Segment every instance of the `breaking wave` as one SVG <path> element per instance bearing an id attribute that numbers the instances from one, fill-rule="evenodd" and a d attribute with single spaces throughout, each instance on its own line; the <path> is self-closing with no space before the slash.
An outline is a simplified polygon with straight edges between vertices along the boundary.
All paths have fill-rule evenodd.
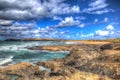
<path id="1" fill-rule="evenodd" d="M 9 56 L 11 57 L 4 58 L 0 60 L 0 65 L 6 64 L 7 63 L 12 62 L 12 60 L 13 56 Z"/>

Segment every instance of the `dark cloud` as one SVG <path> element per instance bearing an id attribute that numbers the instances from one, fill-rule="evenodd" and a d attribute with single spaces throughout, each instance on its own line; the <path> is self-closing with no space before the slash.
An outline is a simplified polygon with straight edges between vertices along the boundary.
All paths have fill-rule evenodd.
<path id="1" fill-rule="evenodd" d="M 33 19 L 39 18 L 53 16 L 51 15 L 64 14 L 75 13 L 79 13 L 80 11 L 79 6 L 75 5 L 71 6 L 70 5 L 63 2 L 65 0 L 43 0 L 45 1 L 37 0 L 0 0 L 0 18 L 3 19 L 18 20 Z"/>

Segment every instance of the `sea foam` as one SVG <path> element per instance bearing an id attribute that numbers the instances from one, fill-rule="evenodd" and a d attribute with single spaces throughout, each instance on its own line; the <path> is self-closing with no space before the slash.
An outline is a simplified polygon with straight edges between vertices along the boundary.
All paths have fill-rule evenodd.
<path id="1" fill-rule="evenodd" d="M 4 60 L 1 59 L 0 61 L 0 65 L 2 65 L 6 63 L 12 62 L 12 60 L 13 56 L 11 56 L 7 58 L 2 59 Z"/>

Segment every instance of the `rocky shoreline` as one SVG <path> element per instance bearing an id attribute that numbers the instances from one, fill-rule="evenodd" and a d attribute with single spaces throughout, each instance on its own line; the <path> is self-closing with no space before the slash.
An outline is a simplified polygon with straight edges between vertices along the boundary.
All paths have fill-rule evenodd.
<path id="1" fill-rule="evenodd" d="M 99 46 L 104 44 L 108 44 L 111 42 L 103 41 L 105 42 L 98 41 L 92 42 L 94 41 L 65 41 L 70 44 L 59 45 L 47 46 L 49 45 L 45 46 L 41 46 L 27 47 L 27 48 L 31 50 L 42 50 L 55 51 L 70 51 L 74 48 L 78 46 L 84 46 L 84 44 L 93 45 L 99 45 Z"/>
<path id="2" fill-rule="evenodd" d="M 66 50 L 70 50 L 70 54 L 68 54 L 65 58 L 59 59 L 51 60 L 44 62 L 38 62 L 33 65 L 29 63 L 21 62 L 23 63 L 18 63 L 14 65 L 9 66 L 4 68 L 0 68 L 0 80 L 120 80 L 120 43 L 107 43 L 103 44 L 84 44 L 68 45 L 54 46 L 50 46 L 44 47 L 46 46 L 41 47 L 37 47 L 31 48 L 29 49 L 40 49 L 53 51 Z M 46 70 L 41 70 L 40 66 L 43 66 L 49 69 L 50 69 L 50 71 Z"/>

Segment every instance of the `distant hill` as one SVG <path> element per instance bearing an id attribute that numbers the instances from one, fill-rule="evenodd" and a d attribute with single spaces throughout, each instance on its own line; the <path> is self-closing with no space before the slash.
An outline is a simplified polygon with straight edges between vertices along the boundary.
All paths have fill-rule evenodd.
<path id="1" fill-rule="evenodd" d="M 3 40 L 6 41 L 21 41 L 21 39 L 5 39 L 7 40 Z"/>
<path id="2" fill-rule="evenodd" d="M 61 39 L 56 39 L 48 38 L 26 38 L 22 39 L 7 39 L 3 41 L 65 41 Z"/>
<path id="3" fill-rule="evenodd" d="M 50 38 L 24 38 L 26 39 L 22 39 L 22 41 L 64 41 L 62 39 L 58 39 Z"/>
<path id="4" fill-rule="evenodd" d="M 3 41 L 72 41 L 72 42 L 76 41 L 74 42 L 79 41 L 103 41 L 116 42 L 120 42 L 120 38 L 111 39 L 101 40 L 65 40 L 61 39 L 49 38 L 26 38 L 22 39 L 7 39 Z"/>

